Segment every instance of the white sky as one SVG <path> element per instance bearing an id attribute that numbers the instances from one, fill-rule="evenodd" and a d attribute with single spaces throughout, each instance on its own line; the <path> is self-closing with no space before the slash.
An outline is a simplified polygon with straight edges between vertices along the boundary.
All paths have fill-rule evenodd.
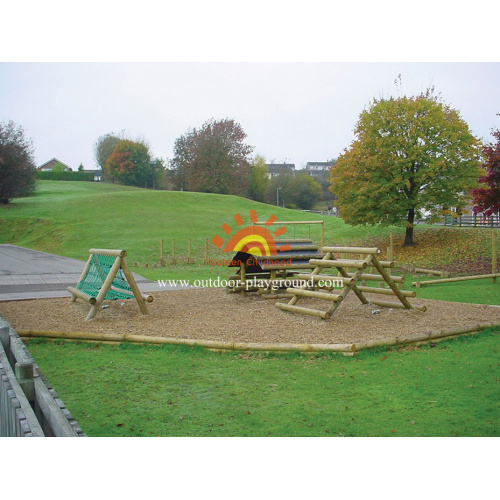
<path id="1" fill-rule="evenodd" d="M 500 127 L 500 64 L 498 60 L 497 22 L 500 8 L 483 0 L 450 9 L 445 2 L 422 0 L 417 3 L 388 0 L 379 3 L 362 0 L 352 3 L 318 0 L 306 5 L 287 2 L 254 0 L 250 6 L 229 1 L 165 3 L 161 12 L 157 3 L 150 0 L 140 2 L 87 0 L 85 7 L 72 11 L 63 0 L 48 0 L 41 2 L 28 1 L 2 7 L 5 21 L 0 32 L 0 121 L 13 120 L 33 139 L 38 165 L 55 157 L 75 168 L 82 162 L 86 169 L 94 169 L 93 144 L 100 135 L 123 130 L 130 136 L 147 140 L 154 155 L 171 159 L 174 141 L 191 127 L 198 127 L 211 118 L 232 118 L 241 124 L 255 153 L 264 155 L 268 162 L 292 162 L 300 169 L 309 161 L 325 161 L 337 156 L 354 140 L 352 130 L 362 109 L 374 98 L 397 93 L 394 81 L 401 73 L 404 93 L 416 94 L 433 84 L 446 102 L 459 111 L 476 136 L 490 140 L 490 129 Z"/>
<path id="2" fill-rule="evenodd" d="M 54 157 L 76 169 L 82 162 L 87 169 L 95 168 L 92 152 L 93 143 L 100 135 L 125 130 L 130 136 L 147 140 L 156 156 L 171 158 L 175 139 L 192 127 L 199 127 L 209 118 L 234 118 L 248 135 L 247 142 L 269 161 L 294 163 L 298 169 L 310 161 L 325 161 L 338 155 L 354 138 L 352 130 L 360 113 L 373 97 L 387 97 L 398 92 L 393 80 L 401 73 L 403 93 L 415 94 L 433 84 L 449 105 L 459 110 L 475 135 L 489 140 L 491 127 L 499 127 L 500 97 L 500 63 L 2 63 L 0 67 L 0 121 L 12 120 L 24 127 L 27 135 L 33 139 L 38 165 Z"/>

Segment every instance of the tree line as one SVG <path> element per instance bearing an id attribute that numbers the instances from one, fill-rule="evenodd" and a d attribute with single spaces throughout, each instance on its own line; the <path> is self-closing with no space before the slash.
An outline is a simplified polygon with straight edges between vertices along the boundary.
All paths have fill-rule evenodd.
<path id="1" fill-rule="evenodd" d="M 500 211 L 500 130 L 491 131 L 496 142 L 485 144 L 474 136 L 458 111 L 450 107 L 431 88 L 417 95 L 374 99 L 361 113 L 355 128 L 355 138 L 339 157 L 328 178 L 316 180 L 304 172 L 268 179 L 265 159 L 261 156 L 252 156 L 254 147 L 246 143 L 247 134 L 234 119 L 209 120 L 197 128 L 190 129 L 175 140 L 173 159 L 153 158 L 149 145 L 143 140 L 132 140 L 123 133 L 110 133 L 99 137 L 94 145 L 94 159 L 103 171 L 104 180 L 143 187 L 191 191 L 242 196 L 259 201 L 294 208 L 309 209 L 319 200 L 335 201 L 341 217 L 350 225 L 407 224 L 405 245 L 414 244 L 414 223 L 425 213 L 436 213 L 438 207 L 460 213 L 471 199 L 476 206 L 474 210 L 491 214 Z M 8 203 L 12 198 L 29 194 L 35 189 L 33 142 L 25 137 L 23 129 L 12 122 L 0 125 L 0 203 Z"/>

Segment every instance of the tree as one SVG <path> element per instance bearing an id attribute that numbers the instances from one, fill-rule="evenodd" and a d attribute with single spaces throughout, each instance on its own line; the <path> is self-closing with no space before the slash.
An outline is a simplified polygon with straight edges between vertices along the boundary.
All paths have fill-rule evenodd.
<path id="1" fill-rule="evenodd" d="M 267 175 L 268 171 L 266 165 L 266 161 L 263 156 L 257 155 L 254 159 L 252 163 L 249 175 L 250 176 L 249 189 L 249 197 L 255 201 L 264 202 L 265 200 L 269 185 L 269 179 Z"/>
<path id="2" fill-rule="evenodd" d="M 297 208 L 305 210 L 311 209 L 315 203 L 321 199 L 322 193 L 321 187 L 310 174 L 303 173 L 293 174 L 288 172 L 279 175 L 275 177 L 270 181 L 267 199 L 268 203 L 277 204 L 290 208 Z"/>
<path id="3" fill-rule="evenodd" d="M 113 132 L 100 136 L 94 144 L 93 149 L 94 159 L 97 165 L 103 172 L 103 180 L 108 181 L 110 180 L 105 168 L 107 159 L 111 154 L 120 141 L 124 139 L 124 130 L 118 134 L 116 134 Z"/>
<path id="4" fill-rule="evenodd" d="M 440 98 L 433 95 L 433 88 L 416 96 L 375 100 L 361 113 L 355 129 L 356 138 L 339 158 L 330 175 L 331 190 L 338 198 L 339 211 L 347 224 L 354 225 L 396 224 L 406 220 L 405 246 L 414 244 L 414 222 L 423 210 L 430 211 L 439 206 L 464 207 L 469 192 L 476 186 L 480 171 L 480 144 L 458 112 L 442 102 Z"/>
<path id="5" fill-rule="evenodd" d="M 22 127 L 16 125 L 12 120 L 7 123 L 0 123 L 0 204 L 8 204 L 13 198 L 30 195 L 36 189 L 36 169 L 33 146 L 31 140 L 26 138 Z"/>
<path id="6" fill-rule="evenodd" d="M 132 140 L 120 140 L 107 160 L 105 166 L 106 171 L 113 180 L 123 184 L 144 187 L 151 187 L 157 182 L 161 175 L 163 170 L 163 163 L 161 159 L 152 159 L 148 148 L 144 143 L 131 141 Z"/>
<path id="7" fill-rule="evenodd" d="M 472 190 L 473 200 L 475 206 L 473 210 L 476 213 L 484 212 L 487 217 L 495 213 L 500 213 L 500 130 L 496 130 L 491 133 L 497 140 L 496 144 L 491 143 L 483 148 L 483 153 L 486 159 L 485 163 L 482 166 L 486 171 L 485 175 L 479 178 L 479 183 L 488 186 L 479 188 Z"/>
<path id="8" fill-rule="evenodd" d="M 200 129 L 193 129 L 176 139 L 174 146 L 174 157 L 171 161 L 170 166 L 176 172 L 177 188 L 183 190 L 224 194 L 247 195 L 249 190 L 250 154 L 254 148 L 244 143 L 247 136 L 240 125 L 231 119 L 216 120 L 212 119 L 204 123 Z"/>

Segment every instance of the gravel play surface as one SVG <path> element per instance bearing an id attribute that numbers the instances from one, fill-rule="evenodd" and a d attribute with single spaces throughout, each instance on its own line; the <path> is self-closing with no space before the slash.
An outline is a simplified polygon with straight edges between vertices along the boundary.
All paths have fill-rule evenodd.
<path id="1" fill-rule="evenodd" d="M 95 319 L 84 321 L 90 306 L 81 300 L 71 303 L 69 298 L 28 300 L 5 302 L 0 302 L 0 313 L 17 330 L 36 330 L 70 332 L 124 333 L 154 336 L 239 342 L 280 343 L 323 343 L 327 344 L 361 342 L 387 337 L 474 325 L 481 322 L 491 322 L 500 323 L 500 307 L 467 304 L 417 299 L 409 299 L 412 304 L 428 306 L 426 311 L 379 308 L 371 304 L 362 305 L 355 295 L 348 296 L 330 320 L 284 312 L 275 307 L 275 300 L 264 299 L 256 294 L 250 294 L 245 298 L 238 294 L 226 294 L 225 290 L 211 288 L 152 293 L 155 302 L 148 304 L 150 316 L 143 316 L 134 300 L 105 302 L 109 307 L 99 311 Z M 313 299 L 301 299 L 297 305 L 326 310 L 329 304 Z M 286 303 L 289 299 L 279 299 Z"/>

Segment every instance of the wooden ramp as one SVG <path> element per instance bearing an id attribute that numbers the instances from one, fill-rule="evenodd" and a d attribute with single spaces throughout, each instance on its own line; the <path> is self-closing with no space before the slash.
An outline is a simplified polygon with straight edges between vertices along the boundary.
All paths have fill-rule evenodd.
<path id="1" fill-rule="evenodd" d="M 354 247 L 322 247 L 324 254 L 323 259 L 309 259 L 310 266 L 315 266 L 311 274 L 299 274 L 297 278 L 303 280 L 303 284 L 297 288 L 287 288 L 286 292 L 293 296 L 288 303 L 276 303 L 275 306 L 285 311 L 315 316 L 324 319 L 329 319 L 349 293 L 353 291 L 363 304 L 370 303 L 382 307 L 426 310 L 425 307 L 412 306 L 406 297 L 415 297 L 415 292 L 400 290 L 396 283 L 404 283 L 404 277 L 392 277 L 386 270 L 395 266 L 393 261 L 379 261 L 376 256 L 381 252 L 378 248 Z M 296 305 L 299 300 L 305 297 L 326 300 L 329 305 L 328 310 L 320 310 Z M 390 302 L 366 298 L 366 293 L 396 297 L 399 302 Z M 373 281 L 387 284 L 389 288 L 368 287 L 361 283 L 366 281 Z M 330 274 L 322 274 L 323 269 L 337 269 L 337 276 Z M 353 254 L 359 258 L 347 259 L 348 254 Z M 369 273 L 365 272 L 371 267 L 377 272 Z M 334 254 L 340 254 L 346 257 L 337 259 Z"/>

